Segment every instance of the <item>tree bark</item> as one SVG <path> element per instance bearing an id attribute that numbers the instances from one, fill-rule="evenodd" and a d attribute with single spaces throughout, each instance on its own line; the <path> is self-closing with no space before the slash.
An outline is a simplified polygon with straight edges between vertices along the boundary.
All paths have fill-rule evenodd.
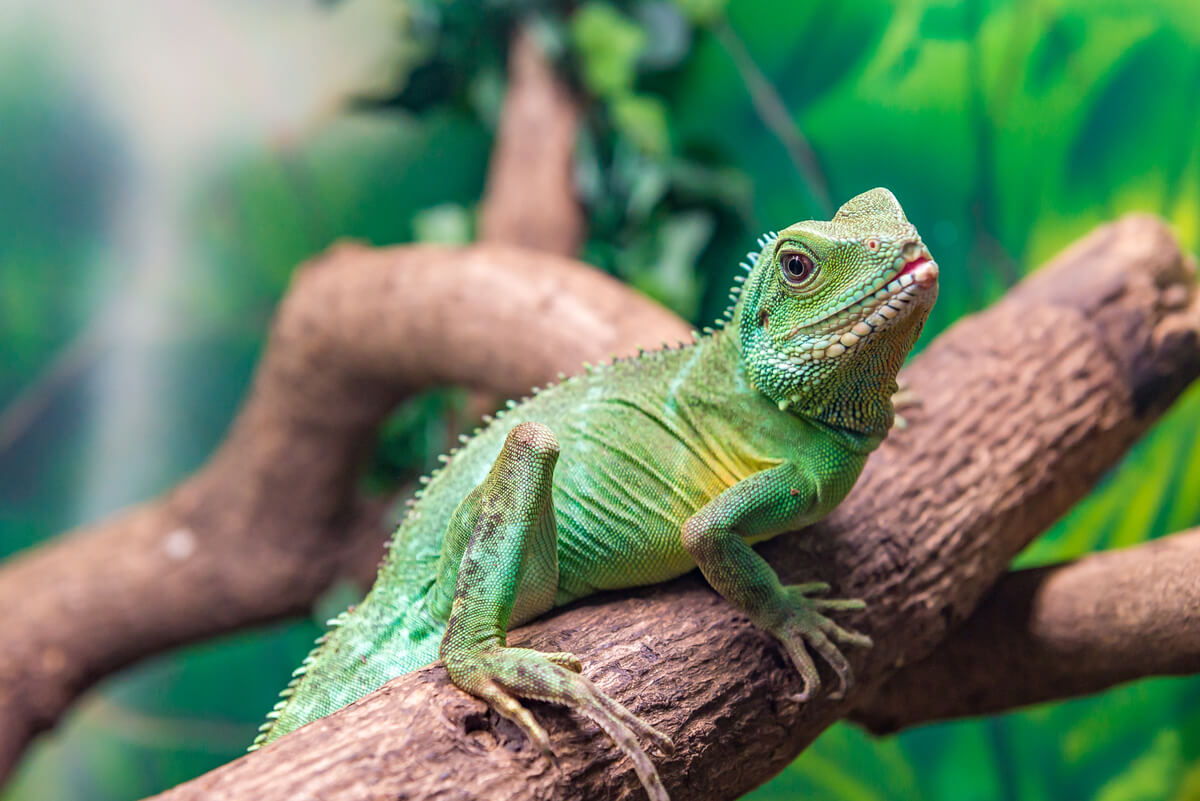
<path id="1" fill-rule="evenodd" d="M 852 495 L 823 523 L 766 543 L 761 549 L 786 581 L 828 580 L 841 595 L 864 597 L 870 611 L 847 621 L 871 634 L 876 646 L 850 655 L 860 680 L 846 699 L 792 703 L 800 681 L 777 646 L 693 576 L 663 586 L 581 604 L 513 633 L 512 643 L 577 653 L 598 685 L 676 740 L 677 754 L 658 763 L 666 785 L 677 798 L 735 798 L 779 771 L 825 728 L 874 696 L 896 671 L 925 657 L 976 608 L 1016 552 L 1077 501 L 1200 372 L 1200 307 L 1193 268 L 1159 221 L 1135 216 L 1094 232 L 987 311 L 962 321 L 932 343 L 906 372 L 906 381 L 924 402 L 873 456 Z M 558 757 L 553 764 L 538 756 L 509 724 L 450 685 L 440 665 L 398 678 L 368 697 L 265 748 L 162 795 L 160 799 L 293 798 L 353 799 L 396 798 L 618 799 L 643 797 L 629 766 L 595 727 L 559 709 L 539 705 L 535 713 L 546 723 Z M 1189 603 L 1196 585 L 1183 576 Z"/>
<path id="2" fill-rule="evenodd" d="M 1048 700 L 1084 695 L 1144 676 L 1186 675 L 1200 672 L 1200 528 L 1127 549 L 1093 554 L 1072 563 L 1018 571 L 1005 576 L 967 623 L 924 659 L 902 668 L 852 712 L 851 718 L 880 734 L 940 719 L 990 714 Z"/>

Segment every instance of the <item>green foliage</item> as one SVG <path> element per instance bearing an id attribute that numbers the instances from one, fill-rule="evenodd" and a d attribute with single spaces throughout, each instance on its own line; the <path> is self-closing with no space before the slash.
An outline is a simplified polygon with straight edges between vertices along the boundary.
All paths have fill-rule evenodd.
<path id="1" fill-rule="evenodd" d="M 431 207 L 417 213 L 413 219 L 414 240 L 422 242 L 441 244 L 468 244 L 472 238 L 472 221 L 466 209 L 457 204 L 448 203 Z"/>
<path id="2" fill-rule="evenodd" d="M 86 320 L 90 287 L 87 278 L 89 261 L 94 258 L 102 237 L 104 188 L 117 168 L 110 132 L 78 87 L 73 87 L 57 66 L 49 62 L 36 36 L 0 50 L 0 108 L 5 109 L 0 131 L 0 267 L 0 341 L 3 345 L 3 359 L 0 363 L 0 397 L 8 397 L 35 375 L 39 368 Z"/>
<path id="3" fill-rule="evenodd" d="M 612 102 L 612 111 L 614 123 L 639 149 L 651 156 L 660 156 L 666 153 L 668 145 L 668 126 L 665 111 L 659 99 L 645 95 L 623 94 Z"/>
<path id="4" fill-rule="evenodd" d="M 645 45 L 646 37 L 642 29 L 609 4 L 601 2 L 589 2 L 582 5 L 570 20 L 571 39 L 577 53 L 585 87 L 596 96 L 603 98 L 618 97 L 630 91 L 635 83 L 637 58 Z"/>
<path id="5" fill-rule="evenodd" d="M 402 404 L 384 423 L 373 455 L 371 467 L 364 481 L 364 488 L 369 491 L 384 493 L 413 476 L 414 469 L 421 474 L 427 474 L 438 465 L 436 457 L 458 443 L 454 438 L 460 429 L 473 422 L 461 420 L 465 404 L 464 392 L 452 388 L 421 393 Z M 334 615 L 325 615 L 323 621 Z"/>
<path id="6" fill-rule="evenodd" d="M 172 424 L 143 437 L 172 456 L 168 469 L 125 489 L 135 499 L 168 486 L 203 461 L 236 408 L 275 305 L 295 265 L 345 235 L 373 242 L 458 241 L 470 235 L 504 83 L 504 36 L 520 15 L 534 13 L 538 35 L 585 98 L 585 123 L 576 157 L 577 184 L 591 224 L 583 256 L 704 325 L 722 312 L 737 263 L 760 232 L 824 213 L 821 181 L 835 204 L 877 184 L 895 190 L 942 266 L 943 286 L 926 336 L 993 301 L 1021 276 L 1091 227 L 1133 209 L 1163 215 L 1190 250 L 1200 245 L 1200 24 L 1192 0 L 1035 3 L 1028 0 L 809 3 L 705 0 L 556 4 L 427 0 L 411 4 L 422 59 L 392 97 L 362 103 L 285 147 L 265 140 L 211 159 L 186 188 L 187 247 L 206 266 L 172 289 L 180 329 L 161 346 L 169 364 L 160 405 L 173 410 Z M 932 726 L 878 741 L 847 725 L 834 728 L 752 799 L 879 799 L 1179 801 L 1200 795 L 1200 681 L 1155 680 L 987 720 Z M 128 173 L 124 143 L 78 78 L 34 39 L 1 48 L 0 118 L 0 414 L 123 290 L 121 253 L 109 207 Z M 3 800 L 136 798 L 239 755 L 287 674 L 308 649 L 318 626 L 304 621 L 163 656 L 108 680 L 27 761 Z M 1200 388 L 1194 388 L 1093 494 L 1022 555 L 1020 564 L 1039 564 L 1156 537 L 1200 523 Z M 0 553 L 11 552 L 72 525 L 89 471 L 90 374 L 107 363 L 93 355 L 94 364 L 61 389 L 28 430 L 0 456 Z M 461 421 L 461 396 L 438 391 L 398 411 L 381 438 L 367 486 L 392 487 L 422 471 Z M 773 103 L 785 111 L 784 131 L 768 117 Z"/>
<path id="7" fill-rule="evenodd" d="M 675 0 L 675 4 L 680 8 L 689 21 L 699 25 L 706 25 L 719 20 L 730 0 Z"/>

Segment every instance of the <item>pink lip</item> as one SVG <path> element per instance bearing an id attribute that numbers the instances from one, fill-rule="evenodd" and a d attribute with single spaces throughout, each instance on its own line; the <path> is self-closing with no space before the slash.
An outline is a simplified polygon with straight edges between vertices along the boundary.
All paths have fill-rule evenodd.
<path id="1" fill-rule="evenodd" d="M 903 275 L 912 273 L 916 271 L 918 267 L 931 261 L 929 257 L 923 255 L 910 262 L 908 262 L 898 275 L 902 276 Z"/>

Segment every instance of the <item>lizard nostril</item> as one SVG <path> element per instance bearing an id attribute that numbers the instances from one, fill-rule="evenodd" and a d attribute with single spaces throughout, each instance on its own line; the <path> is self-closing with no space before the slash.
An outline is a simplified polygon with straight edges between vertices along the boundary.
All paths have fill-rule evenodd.
<path id="1" fill-rule="evenodd" d="M 907 263 L 915 260 L 921 256 L 923 249 L 921 244 L 917 241 L 910 241 L 905 243 L 902 249 L 902 256 Z"/>

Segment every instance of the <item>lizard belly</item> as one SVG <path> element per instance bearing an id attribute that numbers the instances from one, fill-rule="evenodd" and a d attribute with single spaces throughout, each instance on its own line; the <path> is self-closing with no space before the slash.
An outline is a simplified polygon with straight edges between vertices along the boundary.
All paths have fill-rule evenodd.
<path id="1" fill-rule="evenodd" d="M 685 520 L 741 477 L 721 468 L 714 456 L 661 428 L 622 441 L 615 437 L 594 436 L 578 437 L 567 431 L 555 477 L 553 492 L 558 532 L 559 592 L 556 602 L 561 604 L 596 591 L 658 583 L 686 573 L 696 565 L 682 544 L 681 529 Z"/>

